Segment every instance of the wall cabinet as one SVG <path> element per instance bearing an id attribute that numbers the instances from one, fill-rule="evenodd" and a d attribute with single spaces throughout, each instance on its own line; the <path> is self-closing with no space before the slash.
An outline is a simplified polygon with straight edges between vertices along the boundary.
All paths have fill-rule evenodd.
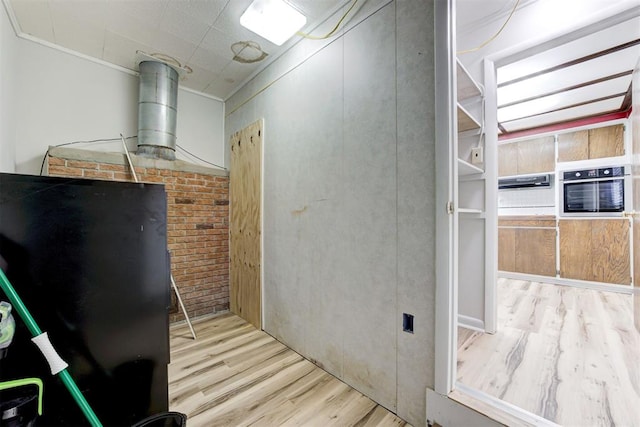
<path id="1" fill-rule="evenodd" d="M 559 220 L 560 251 L 560 277 L 565 278 L 626 285 L 631 284 L 630 261 L 630 246 L 629 242 L 630 224 L 627 218 L 611 219 Z"/>
<path id="2" fill-rule="evenodd" d="M 554 217 L 548 217 L 543 219 L 523 217 L 519 219 L 500 219 L 498 231 L 498 270 L 520 273 L 556 277 L 556 222 Z"/>
<path id="3" fill-rule="evenodd" d="M 501 144 L 498 148 L 498 156 L 499 160 L 498 169 L 499 176 L 508 176 L 528 174 L 553 172 L 555 169 L 555 138 L 552 136 L 521 141 L 512 143 Z"/>
<path id="4" fill-rule="evenodd" d="M 558 161 L 561 162 L 594 159 L 621 156 L 625 154 L 624 143 L 624 124 L 604 127 L 560 134 L 558 136 Z"/>

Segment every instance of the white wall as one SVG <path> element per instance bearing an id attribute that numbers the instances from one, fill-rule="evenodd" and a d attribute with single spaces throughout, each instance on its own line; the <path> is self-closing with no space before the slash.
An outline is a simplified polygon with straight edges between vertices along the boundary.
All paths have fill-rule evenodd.
<path id="1" fill-rule="evenodd" d="M 226 129 L 228 136 L 260 118 L 264 118 L 263 234 L 264 238 L 264 330 L 415 425 L 425 425 L 425 390 L 434 383 L 435 214 L 435 153 L 433 2 L 426 0 L 369 0 L 357 16 L 366 19 L 343 35 L 324 42 L 305 40 L 265 69 L 227 101 Z M 414 334 L 402 332 L 402 313 L 414 314 Z"/>
<path id="2" fill-rule="evenodd" d="M 11 39 L 3 24 L 8 24 L 6 13 L 2 10 L 3 34 L 1 72 L 9 74 L 14 79 L 11 96 L 2 98 L 2 156 L 14 146 L 15 152 L 15 172 L 27 174 L 38 174 L 44 154 L 50 145 L 57 145 L 75 141 L 118 138 L 120 133 L 126 136 L 134 136 L 137 132 L 138 77 L 130 73 L 101 64 L 15 36 L 10 42 L 16 47 L 9 64 L 5 64 L 5 37 Z M 178 144 L 194 154 L 210 162 L 224 166 L 223 102 L 180 89 L 178 93 L 178 121 L 177 126 Z M 122 151 L 121 142 L 107 143 L 74 145 L 74 147 L 100 151 Z M 178 151 L 178 157 L 196 163 L 202 163 Z M 2 163 L 3 170 L 11 171 L 13 165 Z M 128 143 L 130 149 L 135 149 L 135 139 Z M 15 127 L 13 132 L 4 131 L 5 126 Z"/>
<path id="3" fill-rule="evenodd" d="M 16 38 L 9 20 L 3 8 L 0 11 L 0 172 L 15 172 L 15 145 L 13 141 L 15 140 L 15 111 L 13 105 L 13 101 L 15 98 L 15 66 Z"/>

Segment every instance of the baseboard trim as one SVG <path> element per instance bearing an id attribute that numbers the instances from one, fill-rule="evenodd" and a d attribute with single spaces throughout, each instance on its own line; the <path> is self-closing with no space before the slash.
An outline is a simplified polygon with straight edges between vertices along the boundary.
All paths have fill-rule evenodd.
<path id="1" fill-rule="evenodd" d="M 485 328 L 484 321 L 464 315 L 458 314 L 458 326 L 477 331 L 481 332 L 485 332 Z"/>
<path id="2" fill-rule="evenodd" d="M 529 274 L 502 271 L 498 271 L 498 277 L 520 280 L 532 281 L 573 287 L 603 291 L 614 292 L 626 294 L 633 294 L 633 287 L 630 285 L 626 285 L 608 284 L 596 282 L 577 280 L 546 276 L 533 275 Z"/>

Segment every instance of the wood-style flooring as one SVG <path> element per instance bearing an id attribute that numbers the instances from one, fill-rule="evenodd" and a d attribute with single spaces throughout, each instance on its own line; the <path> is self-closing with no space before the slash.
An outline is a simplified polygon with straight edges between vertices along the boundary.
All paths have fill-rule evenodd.
<path id="1" fill-rule="evenodd" d="M 322 370 L 272 337 L 232 314 L 226 314 L 193 323 L 198 339 L 193 340 L 186 324 L 172 326 L 170 330 L 171 360 L 169 367 L 169 409 L 187 414 L 189 427 L 208 426 L 406 426 L 406 422 L 331 375 Z"/>
<path id="2" fill-rule="evenodd" d="M 498 283 L 498 332 L 494 335 L 475 332 L 459 328 L 457 373 L 459 382 L 515 405 L 563 426 L 640 426 L 640 335 L 633 325 L 632 296 L 623 294 L 518 280 L 500 279 Z"/>

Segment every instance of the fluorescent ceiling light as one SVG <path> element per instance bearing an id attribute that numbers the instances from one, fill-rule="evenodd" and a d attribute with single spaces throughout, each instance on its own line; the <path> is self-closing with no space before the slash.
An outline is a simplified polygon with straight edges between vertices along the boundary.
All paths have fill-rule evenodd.
<path id="1" fill-rule="evenodd" d="M 244 27 L 279 46 L 285 42 L 306 24 L 306 17 L 286 2 L 283 0 L 254 0 L 240 18 L 240 23 Z"/>

